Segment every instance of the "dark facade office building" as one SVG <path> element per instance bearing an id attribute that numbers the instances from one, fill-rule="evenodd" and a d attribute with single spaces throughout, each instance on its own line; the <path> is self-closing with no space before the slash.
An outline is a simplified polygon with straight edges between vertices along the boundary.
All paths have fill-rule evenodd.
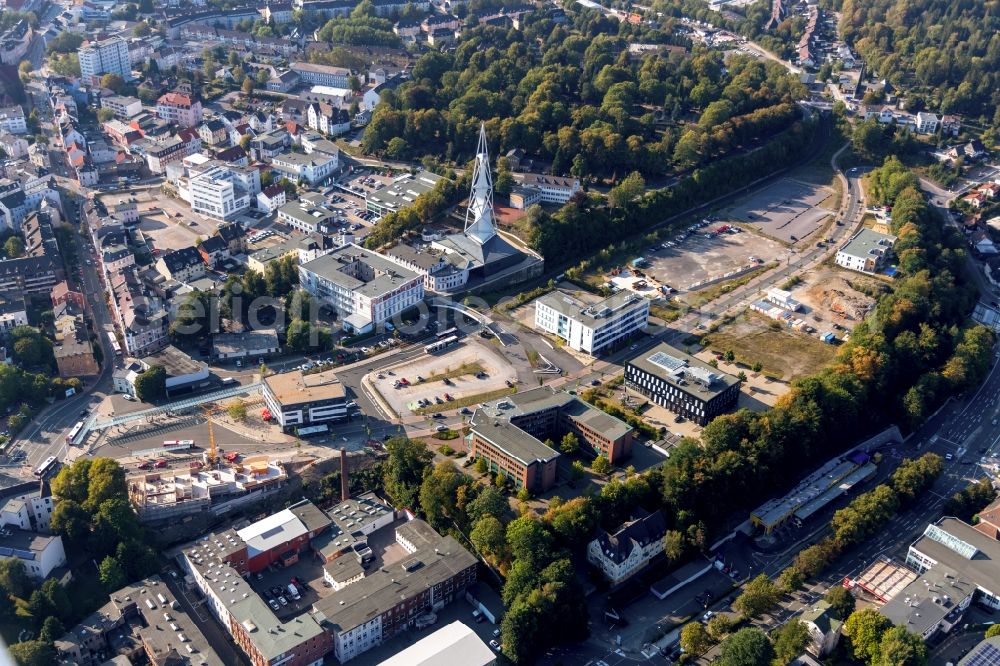
<path id="1" fill-rule="evenodd" d="M 625 373 L 626 385 L 661 406 L 700 425 L 704 426 L 716 416 L 729 410 L 737 404 L 741 382 L 737 377 L 725 373 L 664 343 L 627 362 Z"/>

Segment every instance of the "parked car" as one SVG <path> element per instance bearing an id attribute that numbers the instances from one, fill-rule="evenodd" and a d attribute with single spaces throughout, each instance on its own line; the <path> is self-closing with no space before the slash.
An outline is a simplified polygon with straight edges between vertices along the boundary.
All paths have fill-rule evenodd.
<path id="1" fill-rule="evenodd" d="M 269 599 L 268 602 L 269 606 L 271 607 L 273 611 L 277 611 L 281 608 L 280 607 L 279 603 L 273 599 Z"/>
<path id="2" fill-rule="evenodd" d="M 278 598 L 278 602 L 279 602 L 281 606 L 287 606 L 288 602 L 286 598 L 283 596 L 279 596 Z"/>

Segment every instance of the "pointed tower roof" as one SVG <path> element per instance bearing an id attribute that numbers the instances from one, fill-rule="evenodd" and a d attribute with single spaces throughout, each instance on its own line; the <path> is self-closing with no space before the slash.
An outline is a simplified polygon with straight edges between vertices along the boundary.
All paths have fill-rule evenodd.
<path id="1" fill-rule="evenodd" d="M 464 229 L 466 235 L 480 244 L 484 244 L 497 235 L 493 213 L 492 180 L 484 122 L 481 126 L 479 139 L 472 178 L 472 182 Z"/>

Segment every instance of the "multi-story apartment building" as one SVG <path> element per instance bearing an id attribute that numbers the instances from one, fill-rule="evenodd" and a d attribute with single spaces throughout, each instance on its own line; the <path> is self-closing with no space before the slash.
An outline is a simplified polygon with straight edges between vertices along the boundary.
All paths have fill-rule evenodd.
<path id="1" fill-rule="evenodd" d="M 218 220 L 228 220 L 248 209 L 260 191 L 259 171 L 254 167 L 241 167 L 214 162 L 209 168 L 194 171 L 189 180 L 189 187 L 192 211 Z"/>
<path id="2" fill-rule="evenodd" d="M 343 89 L 349 89 L 349 82 L 352 72 L 347 68 L 302 62 L 291 63 L 290 69 L 298 75 L 301 80 L 311 84 Z"/>
<path id="3" fill-rule="evenodd" d="M 160 256 L 157 260 L 155 266 L 157 271 L 166 279 L 181 282 L 191 281 L 204 275 L 206 267 L 196 247 L 192 246 L 182 248 L 170 251 Z"/>
<path id="4" fill-rule="evenodd" d="M 168 92 L 157 99 L 156 112 L 157 116 L 181 127 L 193 127 L 199 125 L 202 120 L 202 106 L 199 100 L 190 95 L 177 92 Z"/>
<path id="5" fill-rule="evenodd" d="M 64 279 L 64 271 L 62 261 L 51 225 L 50 214 L 44 211 L 36 211 L 27 215 L 21 224 L 20 230 L 25 240 L 25 254 L 18 258 L 0 260 L 0 293 L 50 293 L 52 288 Z"/>
<path id="6" fill-rule="evenodd" d="M 273 155 L 271 159 L 272 169 L 293 182 L 305 182 L 311 185 L 316 185 L 333 174 L 339 166 L 339 156 L 317 151 L 310 154 L 289 152 Z"/>
<path id="7" fill-rule="evenodd" d="M 535 327 L 557 336 L 566 342 L 570 348 L 594 355 L 621 345 L 647 325 L 649 313 L 649 300 L 632 292 L 624 291 L 592 304 L 586 304 L 566 292 L 556 290 L 536 300 Z"/>
<path id="8" fill-rule="evenodd" d="M 126 121 L 142 113 L 142 103 L 138 98 L 125 96 L 114 95 L 100 98 L 101 108 L 109 109 L 118 118 Z"/>
<path id="9" fill-rule="evenodd" d="M 8 107 L 0 108 L 0 132 L 5 132 L 13 134 L 27 134 L 26 118 L 23 110 L 20 104 Z"/>
<path id="10" fill-rule="evenodd" d="M 604 574 L 605 578 L 613 585 L 619 585 L 642 569 L 664 550 L 663 538 L 666 532 L 666 522 L 660 510 L 650 513 L 636 507 L 633 512 L 633 516 L 612 534 L 598 527 L 597 536 L 588 544 L 587 560 Z"/>
<path id="11" fill-rule="evenodd" d="M 894 245 L 897 240 L 895 236 L 880 233 L 868 228 L 864 228 L 856 234 L 842 247 L 838 250 L 835 259 L 836 264 L 848 269 L 868 273 L 875 273 L 882 269 L 890 256 Z"/>
<path id="12" fill-rule="evenodd" d="M 168 343 L 168 314 L 156 298 L 148 295 L 137 275 L 134 267 L 129 267 L 110 277 L 111 299 L 117 323 L 125 343 L 125 352 L 130 356 L 140 358 L 166 347 Z"/>
<path id="13" fill-rule="evenodd" d="M 337 310 L 346 329 L 360 333 L 369 331 L 401 312 L 418 304 L 424 297 L 423 276 L 403 267 L 381 254 L 350 244 L 299 266 L 300 285 L 309 293 Z"/>
<path id="14" fill-rule="evenodd" d="M 164 174 L 168 164 L 178 162 L 200 150 L 200 141 L 184 141 L 179 136 L 165 139 L 147 146 L 145 150 L 145 155 L 150 171 L 156 174 Z"/>
<path id="15" fill-rule="evenodd" d="M 81 74 L 83 79 L 92 83 L 103 75 L 109 73 L 118 75 L 127 81 L 131 79 L 131 64 L 127 42 L 117 36 L 106 39 L 87 43 L 78 50 Z"/>
<path id="16" fill-rule="evenodd" d="M 738 402 L 741 382 L 739 378 L 723 372 L 683 352 L 663 343 L 628 362 L 625 369 L 625 380 L 627 387 L 647 397 L 655 403 L 677 414 L 679 418 L 686 418 L 702 426 L 706 425 L 716 416 L 732 408 Z"/>
<path id="17" fill-rule="evenodd" d="M 271 375 L 264 379 L 262 392 L 266 404 L 274 419 L 285 431 L 345 420 L 347 416 L 347 398 L 345 388 L 333 370 L 313 374 L 305 375 L 299 370 Z"/>

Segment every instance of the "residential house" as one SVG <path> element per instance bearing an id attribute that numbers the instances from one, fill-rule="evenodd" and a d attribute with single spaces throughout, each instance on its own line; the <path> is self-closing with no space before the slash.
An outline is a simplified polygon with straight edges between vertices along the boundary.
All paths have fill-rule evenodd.
<path id="1" fill-rule="evenodd" d="M 267 214 L 272 213 L 285 204 L 287 200 L 284 188 L 278 184 L 274 184 L 265 188 L 257 195 L 256 202 L 258 210 Z"/>
<path id="2" fill-rule="evenodd" d="M 198 128 L 199 135 L 203 143 L 213 146 L 224 146 L 228 141 L 228 133 L 225 125 L 220 119 L 212 119 L 201 124 Z"/>
<path id="3" fill-rule="evenodd" d="M 157 271 L 166 279 L 181 282 L 187 282 L 202 277 L 205 273 L 205 265 L 197 249 L 193 245 L 180 249 L 171 251 L 160 256 L 155 265 Z"/>
<path id="4" fill-rule="evenodd" d="M 589 543 L 587 551 L 587 561 L 600 570 L 611 585 L 619 585 L 648 565 L 653 559 L 664 551 L 664 537 L 667 527 L 665 519 L 659 510 L 649 513 L 636 507 L 631 518 L 612 534 L 600 528 L 594 539 Z"/>
<path id="5" fill-rule="evenodd" d="M 831 654 L 839 642 L 843 621 L 831 607 L 829 603 L 821 599 L 814 604 L 812 608 L 806 610 L 799 618 L 808 631 L 810 641 L 807 645 L 807 650 L 817 657 L 821 658 Z"/>

